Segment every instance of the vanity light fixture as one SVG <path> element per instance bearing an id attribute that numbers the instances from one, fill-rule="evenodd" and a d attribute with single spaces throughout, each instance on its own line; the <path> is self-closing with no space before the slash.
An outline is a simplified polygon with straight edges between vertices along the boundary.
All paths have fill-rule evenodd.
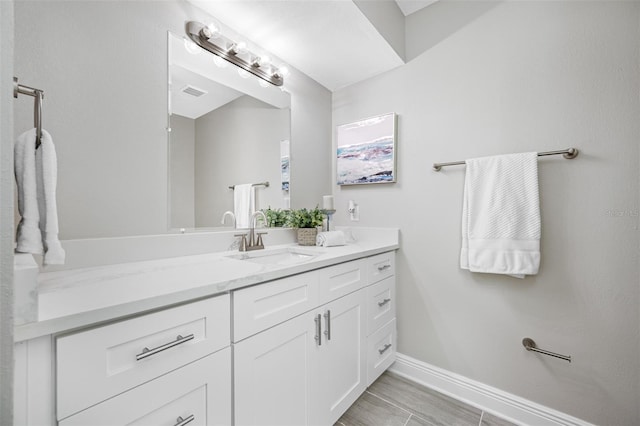
<path id="1" fill-rule="evenodd" d="M 237 66 L 241 69 L 258 77 L 267 82 L 279 87 L 284 84 L 284 77 L 289 73 L 285 66 L 277 68 L 273 66 L 268 58 L 262 58 L 258 55 L 254 54 L 247 49 L 246 43 L 242 42 L 236 42 L 221 35 L 217 27 L 212 28 L 196 21 L 189 21 L 186 25 L 186 33 L 193 42 L 204 49 Z"/>

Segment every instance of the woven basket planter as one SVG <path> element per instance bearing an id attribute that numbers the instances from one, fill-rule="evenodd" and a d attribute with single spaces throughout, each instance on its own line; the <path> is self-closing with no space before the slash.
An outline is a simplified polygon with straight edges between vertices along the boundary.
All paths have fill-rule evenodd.
<path id="1" fill-rule="evenodd" d="M 315 246 L 316 244 L 317 228 L 297 228 L 297 240 L 299 245 L 308 246 Z"/>

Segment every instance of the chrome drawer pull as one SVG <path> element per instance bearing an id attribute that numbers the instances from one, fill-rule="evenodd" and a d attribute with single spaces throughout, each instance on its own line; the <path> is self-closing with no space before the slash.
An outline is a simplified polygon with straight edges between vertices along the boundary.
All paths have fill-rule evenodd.
<path id="1" fill-rule="evenodd" d="M 385 298 L 383 301 L 379 302 L 378 301 L 378 306 L 381 307 L 389 303 L 392 300 L 389 298 Z"/>
<path id="2" fill-rule="evenodd" d="M 319 313 L 314 319 L 315 323 L 316 331 L 314 338 L 317 344 L 317 346 L 321 346 L 321 316 Z"/>
<path id="3" fill-rule="evenodd" d="M 330 326 L 331 316 L 330 318 L 331 313 L 330 310 L 327 310 L 324 315 L 325 321 L 325 329 L 324 333 L 326 337 L 327 341 L 331 340 L 331 324 Z"/>
<path id="4" fill-rule="evenodd" d="M 177 423 L 173 426 L 182 426 L 186 425 L 191 422 L 195 419 L 194 414 L 190 415 L 185 419 L 184 419 L 180 416 L 176 419 Z"/>
<path id="5" fill-rule="evenodd" d="M 177 336 L 176 340 L 162 345 L 152 349 L 145 347 L 140 354 L 136 354 L 136 360 L 138 361 L 156 354 L 165 350 L 176 346 L 191 340 L 194 339 L 194 334 L 190 334 L 184 337 L 180 335 Z"/>
<path id="6" fill-rule="evenodd" d="M 390 343 L 386 344 L 385 345 L 382 349 L 378 349 L 379 354 L 381 355 L 385 352 L 390 348 L 392 347 L 392 344 L 388 344 Z"/>
<path id="7" fill-rule="evenodd" d="M 391 266 L 390 264 L 386 264 L 382 266 L 378 266 L 377 268 L 379 272 L 384 271 L 392 267 Z"/>

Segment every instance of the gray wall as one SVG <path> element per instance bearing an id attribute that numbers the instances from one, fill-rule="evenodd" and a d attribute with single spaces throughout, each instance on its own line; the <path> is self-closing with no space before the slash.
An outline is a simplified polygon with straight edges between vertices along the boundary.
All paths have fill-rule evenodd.
<path id="1" fill-rule="evenodd" d="M 170 228 L 194 228 L 195 222 L 195 120 L 173 114 L 171 118 L 171 130 L 169 148 L 169 155 L 170 165 L 169 174 L 170 180 L 169 184 L 170 216 Z"/>
<path id="2" fill-rule="evenodd" d="M 270 182 L 270 187 L 256 187 L 256 208 L 284 208 L 280 169 L 280 141 L 289 138 L 290 128 L 290 109 L 279 109 L 249 96 L 243 96 L 225 105 L 196 119 L 195 170 L 196 189 L 195 210 L 196 226 L 203 227 L 220 226 L 220 221 L 224 211 L 234 211 L 234 195 L 229 186 L 243 183 Z M 296 184 L 300 192 L 304 191 L 304 187 L 300 187 Z"/>
<path id="3" fill-rule="evenodd" d="M 45 90 L 44 125 L 53 136 L 58 154 L 58 204 L 61 239 L 150 234 L 166 232 L 167 226 L 167 98 L 167 30 L 183 35 L 184 22 L 189 19 L 207 20 L 205 13 L 182 1 L 20 1 L 16 3 L 15 32 L 15 71 L 25 83 Z M 286 85 L 292 96 L 292 178 L 301 189 L 296 203 L 315 206 L 331 189 L 330 166 L 331 154 L 325 147 L 331 137 L 331 95 L 327 90 L 293 68 Z M 16 105 L 16 134 L 32 126 L 32 106 L 27 102 Z"/>
<path id="4" fill-rule="evenodd" d="M 14 244 L 13 231 L 13 110 L 15 101 L 12 96 L 14 23 L 14 1 L 0 1 L 0 69 L 0 88 L 2 92 L 0 99 L 0 424 L 5 425 L 13 424 L 13 269 L 13 248 Z M 23 98 L 18 102 L 26 102 Z"/>
<path id="5" fill-rule="evenodd" d="M 360 204 L 360 225 L 401 227 L 401 246 L 398 258 L 398 303 L 399 351 L 412 357 L 597 424 L 639 425 L 639 239 L 638 235 L 640 108 L 640 3 L 636 2 L 439 2 L 407 18 L 407 55 L 413 60 L 400 68 L 333 94 L 333 126 L 393 110 L 399 114 L 398 183 L 336 188 L 337 224 L 349 224 L 346 211 L 349 198 Z M 539 160 L 542 219 L 542 262 L 539 274 L 524 280 L 487 274 L 474 274 L 459 269 L 460 221 L 464 167 L 451 167 L 435 174 L 430 164 L 495 154 L 562 149 L 571 146 L 582 149 L 579 158 L 570 161 L 555 156 Z M 574 356 L 571 364 L 525 351 L 520 341 L 528 335 L 542 348 Z"/>

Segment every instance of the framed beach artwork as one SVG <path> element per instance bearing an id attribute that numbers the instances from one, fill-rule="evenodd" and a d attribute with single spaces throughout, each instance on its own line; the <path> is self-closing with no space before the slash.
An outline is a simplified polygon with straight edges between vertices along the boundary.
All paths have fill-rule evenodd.
<path id="1" fill-rule="evenodd" d="M 337 145 L 337 155 L 336 159 L 337 185 L 347 185 L 381 183 L 392 183 L 396 181 L 397 116 L 394 112 L 338 126 L 336 135 Z"/>

